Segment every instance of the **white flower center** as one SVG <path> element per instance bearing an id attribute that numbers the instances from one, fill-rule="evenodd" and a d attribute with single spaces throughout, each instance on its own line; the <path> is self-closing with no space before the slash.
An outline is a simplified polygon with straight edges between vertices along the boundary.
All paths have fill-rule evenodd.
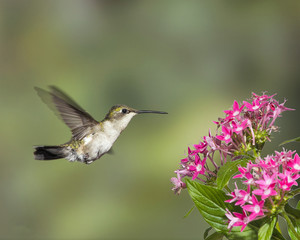
<path id="1" fill-rule="evenodd" d="M 202 169 L 202 164 L 201 166 L 200 164 L 196 166 L 196 169 L 199 173 Z"/>
<path id="2" fill-rule="evenodd" d="M 272 192 L 270 191 L 272 190 L 268 189 L 264 191 L 264 195 L 268 195 Z"/>
<path id="3" fill-rule="evenodd" d="M 254 110 L 256 110 L 260 107 L 256 105 L 256 106 L 253 107 Z"/>
<path id="4" fill-rule="evenodd" d="M 239 111 L 235 111 L 233 114 L 233 116 L 237 116 L 239 113 Z"/>
<path id="5" fill-rule="evenodd" d="M 282 188 L 283 189 L 287 189 L 289 187 L 287 185 L 283 185 Z"/>
<path id="6" fill-rule="evenodd" d="M 230 135 L 226 135 L 225 137 L 225 141 L 226 140 L 230 139 Z"/>
<path id="7" fill-rule="evenodd" d="M 300 170 L 300 165 L 299 164 L 295 164 L 294 167 L 295 168 L 293 169 Z"/>
<path id="8" fill-rule="evenodd" d="M 255 205 L 254 209 L 255 213 L 259 213 L 260 211 L 260 206 L 259 205 Z"/>
<path id="9" fill-rule="evenodd" d="M 245 182 L 249 185 L 253 185 L 254 183 L 254 179 L 252 178 L 248 180 Z"/>
<path id="10" fill-rule="evenodd" d="M 272 182 L 272 180 L 271 179 L 267 179 L 266 181 L 266 185 L 270 185 Z"/>

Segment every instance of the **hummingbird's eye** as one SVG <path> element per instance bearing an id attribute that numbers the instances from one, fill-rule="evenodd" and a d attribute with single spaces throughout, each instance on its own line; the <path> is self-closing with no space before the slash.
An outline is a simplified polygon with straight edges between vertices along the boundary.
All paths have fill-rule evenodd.
<path id="1" fill-rule="evenodd" d="M 122 113 L 124 113 L 124 114 L 128 112 L 128 110 L 124 108 L 123 110 L 122 108 Z"/>

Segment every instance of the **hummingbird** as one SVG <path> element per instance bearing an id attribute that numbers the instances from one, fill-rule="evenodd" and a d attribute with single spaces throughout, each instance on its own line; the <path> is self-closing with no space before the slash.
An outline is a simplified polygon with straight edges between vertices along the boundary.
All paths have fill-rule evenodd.
<path id="1" fill-rule="evenodd" d="M 50 146 L 34 146 L 34 156 L 36 160 L 51 160 L 64 158 L 72 162 L 78 161 L 87 164 L 91 164 L 102 156 L 110 151 L 114 143 L 135 115 L 146 113 L 167 114 L 167 112 L 148 110 L 137 110 L 125 105 L 116 105 L 111 108 L 102 121 L 97 121 L 66 94 L 61 90 L 54 86 L 50 86 L 50 92 L 37 87 L 35 89 L 43 102 L 47 104 L 66 125 L 70 128 L 72 135 L 71 140 L 63 144 Z"/>

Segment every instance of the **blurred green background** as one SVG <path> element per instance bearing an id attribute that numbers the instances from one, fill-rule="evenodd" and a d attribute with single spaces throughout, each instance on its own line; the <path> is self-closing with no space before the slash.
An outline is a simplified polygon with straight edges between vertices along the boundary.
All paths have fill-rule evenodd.
<path id="1" fill-rule="evenodd" d="M 199 141 L 202 136 L 215 127 L 212 121 L 223 115 L 223 110 L 231 108 L 233 100 L 241 101 L 251 97 L 251 92 L 277 94 L 277 100 L 289 99 L 286 106 L 298 109 L 293 112 L 287 112 L 276 122 L 280 127 L 280 132 L 273 134 L 273 142 L 266 144 L 265 155 L 282 148 L 277 145 L 284 140 L 299 136 L 300 44 L 300 1 L 294 1 L 168 1 L 97 1 L 93 0 L 71 1 L 32 1 L 2 0 L 0 4 L 0 67 L 1 151 L 0 182 L 1 192 L 0 215 L 0 239 L 201 239 L 207 225 L 196 210 L 186 219 L 182 218 L 193 205 L 186 191 L 179 196 L 172 194 L 170 179 L 179 162 L 185 155 L 187 147 Z M 45 88 L 49 85 L 56 85 L 69 94 L 96 119 L 101 120 L 112 105 L 120 103 L 139 109 L 150 109 L 167 111 L 170 115 L 143 115 L 135 117 L 115 144 L 114 155 L 106 155 L 89 166 L 64 160 L 44 162 L 33 160 L 32 146 L 38 144 L 60 144 L 70 139 L 69 129 L 41 102 L 33 88 L 37 86 Z M 287 148 L 299 150 L 299 144 L 288 144 Z"/>

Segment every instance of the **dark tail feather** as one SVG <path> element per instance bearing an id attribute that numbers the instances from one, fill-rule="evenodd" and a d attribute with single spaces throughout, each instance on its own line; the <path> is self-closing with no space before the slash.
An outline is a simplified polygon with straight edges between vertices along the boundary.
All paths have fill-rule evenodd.
<path id="1" fill-rule="evenodd" d="M 34 146 L 35 150 L 34 152 L 34 156 L 36 160 L 52 160 L 57 159 L 64 158 L 68 155 L 66 155 L 64 147 L 60 146 Z"/>

